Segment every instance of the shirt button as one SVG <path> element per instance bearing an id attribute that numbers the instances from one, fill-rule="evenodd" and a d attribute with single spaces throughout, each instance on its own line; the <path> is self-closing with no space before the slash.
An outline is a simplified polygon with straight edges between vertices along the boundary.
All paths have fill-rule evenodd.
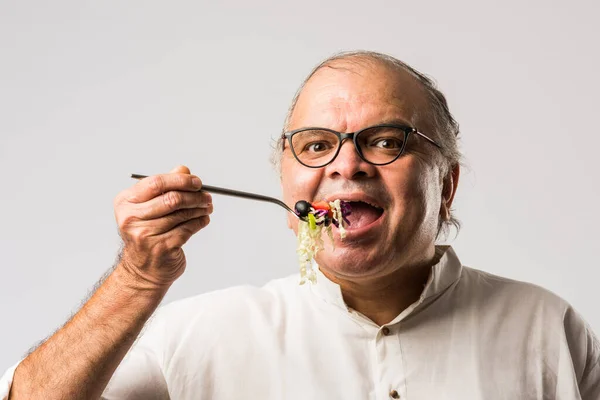
<path id="1" fill-rule="evenodd" d="M 382 331 L 383 335 L 388 336 L 390 333 L 390 329 L 386 326 L 385 325 L 382 329 Z"/>
<path id="2" fill-rule="evenodd" d="M 399 399 L 400 397 L 399 393 L 395 390 L 392 390 L 390 393 L 390 397 L 394 399 Z"/>

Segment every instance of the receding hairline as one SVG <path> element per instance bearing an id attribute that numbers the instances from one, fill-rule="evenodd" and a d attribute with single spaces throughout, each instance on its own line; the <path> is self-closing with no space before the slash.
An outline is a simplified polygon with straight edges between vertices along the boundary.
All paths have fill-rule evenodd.
<path id="1" fill-rule="evenodd" d="M 288 111 L 284 126 L 284 130 L 289 130 L 291 121 L 298 102 L 305 88 L 313 78 L 320 72 L 325 69 L 342 70 L 352 73 L 360 74 L 360 71 L 366 67 L 374 69 L 383 67 L 385 70 L 390 71 L 396 76 L 398 81 L 402 78 L 409 76 L 415 85 L 425 97 L 426 102 L 426 107 L 429 108 L 429 95 L 428 90 L 417 71 L 401 61 L 387 55 L 379 53 L 362 51 L 352 52 L 340 53 L 327 59 L 313 69 L 311 73 L 307 76 L 297 92 Z"/>
<path id="2" fill-rule="evenodd" d="M 376 68 L 383 67 L 389 70 L 399 71 L 405 74 L 407 73 L 414 78 L 418 78 L 407 70 L 391 60 L 384 58 L 379 58 L 373 55 L 360 53 L 356 54 L 342 55 L 338 57 L 334 57 L 324 61 L 321 65 L 317 66 L 305 81 L 307 82 L 316 74 L 320 71 L 326 68 L 337 69 L 344 69 L 350 72 L 359 73 L 360 70 L 355 67 L 361 68 L 368 67 L 375 69 Z"/>

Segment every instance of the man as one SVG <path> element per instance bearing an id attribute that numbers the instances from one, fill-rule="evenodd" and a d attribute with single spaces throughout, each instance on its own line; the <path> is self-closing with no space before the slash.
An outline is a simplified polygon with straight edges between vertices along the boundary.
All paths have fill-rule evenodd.
<path id="1" fill-rule="evenodd" d="M 114 209 L 124 243 L 121 260 L 84 307 L 63 327 L 16 367 L 10 399 L 241 399 L 565 399 L 600 399 L 600 344 L 584 321 L 565 301 L 540 288 L 463 267 L 451 247 L 434 245 L 437 237 L 454 219 L 450 211 L 459 179 L 458 129 L 444 98 L 428 79 L 396 59 L 376 53 L 361 52 L 337 55 L 317 67 L 302 86 L 291 107 L 276 157 L 280 165 L 284 201 L 291 206 L 298 200 L 350 200 L 353 207 L 347 238 L 340 240 L 336 230 L 335 249 L 329 245 L 316 256 L 319 267 L 316 284 L 298 285 L 298 275 L 273 281 L 261 288 L 238 287 L 190 298 L 160 308 L 150 320 L 162 298 L 187 265 L 181 246 L 208 223 L 213 204 L 209 193 L 198 192 L 202 182 L 182 166 L 167 174 L 147 178 L 117 196 Z M 6 397 L 13 372 L 8 371 L 4 379 Z M 297 221 L 291 216 L 288 225 L 297 232 Z"/>

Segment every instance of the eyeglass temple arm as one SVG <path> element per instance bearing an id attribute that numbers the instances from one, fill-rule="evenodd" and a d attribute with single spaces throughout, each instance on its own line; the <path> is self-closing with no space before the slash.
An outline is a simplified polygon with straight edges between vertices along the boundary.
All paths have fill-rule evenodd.
<path id="1" fill-rule="evenodd" d="M 427 136 L 415 129 L 414 128 L 413 133 L 414 133 L 425 139 L 432 144 L 441 149 L 442 147 L 436 142 Z"/>

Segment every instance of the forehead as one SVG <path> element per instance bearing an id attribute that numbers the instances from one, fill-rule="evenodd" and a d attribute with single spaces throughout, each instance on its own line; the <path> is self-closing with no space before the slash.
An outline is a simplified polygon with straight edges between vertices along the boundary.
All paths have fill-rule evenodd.
<path id="1" fill-rule="evenodd" d="M 420 128 L 426 121 L 427 100 L 424 89 L 417 79 L 401 68 L 368 61 L 341 60 L 320 69 L 307 82 L 299 97 L 290 122 L 290 130 L 307 126 L 320 126 L 343 131 L 354 131 L 373 124 L 400 120 Z"/>

